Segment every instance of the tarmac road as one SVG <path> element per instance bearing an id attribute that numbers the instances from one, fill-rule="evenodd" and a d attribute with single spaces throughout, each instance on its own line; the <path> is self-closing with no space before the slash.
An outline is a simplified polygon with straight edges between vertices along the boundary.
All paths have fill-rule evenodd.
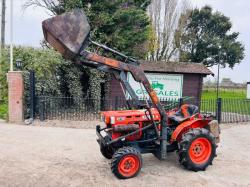
<path id="1" fill-rule="evenodd" d="M 99 148 L 96 142 L 95 129 L 77 129 L 16 125 L 8 125 L 2 122 L 0 125 L 0 186 L 80 186 L 142 186 L 193 186 L 250 186 L 250 124 L 222 125 L 222 133 L 221 142 L 217 150 L 217 156 L 214 161 L 212 166 L 209 166 L 206 171 L 199 172 L 195 172 L 184 170 L 179 164 L 175 153 L 169 154 L 169 158 L 165 161 L 159 161 L 152 154 L 143 155 L 143 167 L 140 174 L 135 178 L 127 180 L 118 180 L 111 172 L 109 162 L 99 152 Z"/>

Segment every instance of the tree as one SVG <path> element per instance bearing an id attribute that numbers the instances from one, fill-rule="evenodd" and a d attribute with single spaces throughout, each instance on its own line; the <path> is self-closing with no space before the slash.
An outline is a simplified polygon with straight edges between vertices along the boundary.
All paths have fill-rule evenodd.
<path id="1" fill-rule="evenodd" d="M 231 69 L 236 64 L 240 63 L 244 56 L 244 47 L 241 42 L 237 41 L 239 33 L 235 32 L 231 32 L 232 24 L 229 18 L 225 16 L 219 12 L 213 12 L 211 7 L 207 6 L 197 10 L 197 8 L 191 11 L 191 13 L 186 20 L 185 26 L 183 30 L 178 32 L 180 36 L 179 46 L 180 48 L 180 61 L 187 61 L 201 63 L 205 64 L 207 66 L 212 66 L 220 63 L 224 68 L 227 64 Z"/>
<path id="2" fill-rule="evenodd" d="M 91 28 L 91 39 L 100 43 L 103 43 L 124 53 L 129 56 L 134 56 L 138 58 L 146 58 L 148 51 L 147 47 L 150 30 L 150 21 L 148 15 L 147 17 L 146 9 L 150 1 L 148 0 L 128 0 L 130 1 L 118 0 L 113 1 L 107 0 L 28 0 L 24 7 L 37 6 L 45 8 L 52 14 L 57 15 L 75 8 L 79 8 L 84 9 L 88 17 Z M 96 70 L 85 68 L 83 66 L 66 62 L 58 69 L 58 72 L 63 90 L 65 90 L 69 96 L 90 97 L 97 99 L 101 97 L 101 89 L 100 82 L 106 79 L 107 80 L 109 75 L 99 72 Z"/>
<path id="3" fill-rule="evenodd" d="M 177 23 L 182 22 L 178 20 L 185 18 L 180 15 L 186 13 L 186 11 L 190 9 L 189 1 L 181 1 L 181 6 L 179 0 L 152 0 L 152 1 L 149 7 L 149 14 L 152 22 L 153 32 L 151 32 L 149 54 L 149 60 L 158 61 L 162 60 L 163 61 L 168 61 L 171 59 L 173 59 L 176 54 L 177 50 L 177 46 L 175 41 L 177 38 L 176 31 L 182 29 L 183 25 Z"/>
<path id="4" fill-rule="evenodd" d="M 61 95 L 60 83 L 60 79 L 58 74 L 58 70 L 62 65 L 62 63 L 65 63 L 62 58 L 61 55 L 52 50 L 48 49 L 44 50 L 45 49 L 39 49 L 28 47 L 22 47 L 18 46 L 13 48 L 14 56 L 14 61 L 18 59 L 22 59 L 22 69 L 24 78 L 25 88 L 25 100 L 26 106 L 25 108 L 27 113 L 28 107 L 27 106 L 29 99 L 30 94 L 29 93 L 29 75 L 28 70 L 34 70 L 36 77 L 36 91 L 38 95 L 49 95 L 47 94 Z M 7 77 L 6 75 L 9 70 L 9 50 L 11 49 L 7 45 L 2 51 L 2 58 L 0 59 L 0 63 L 2 67 L 2 71 L 0 74 L 0 119 L 1 115 L 6 117 L 7 108 L 8 92 Z M 3 100 L 3 104 L 1 107 L 1 103 Z M 5 110 L 1 112 L 1 108 Z"/>
<path id="5" fill-rule="evenodd" d="M 108 0 L 63 0 L 28 0 L 25 5 L 25 7 L 34 6 L 44 7 L 48 10 L 53 14 L 60 14 L 66 11 L 76 8 L 83 8 L 88 16 L 91 27 L 91 36 L 93 40 L 96 40 L 101 43 L 104 43 L 110 47 L 115 48 L 120 51 L 130 56 L 134 56 L 142 59 L 146 58 L 147 52 L 148 52 L 147 45 L 150 29 L 150 21 L 147 15 L 146 11 L 147 5 L 151 2 L 148 0 L 131 0 L 127 1 L 121 0 L 112 1 Z"/>
<path id="6" fill-rule="evenodd" d="M 25 73 L 25 71 L 34 70 L 36 74 L 36 83 L 38 95 L 42 94 L 46 94 L 50 93 L 51 94 L 60 95 L 60 88 L 59 90 L 60 82 L 58 79 L 58 70 L 64 62 L 60 54 L 52 50 L 48 49 L 44 50 L 45 49 L 40 49 L 29 47 L 23 47 L 17 46 L 13 48 L 14 58 L 14 62 L 18 59 L 22 59 L 22 69 Z M 0 75 L 0 99 L 7 98 L 7 79 L 6 74 L 9 69 L 9 46 L 2 50 L 2 59 L 1 57 L 0 62 L 2 65 L 2 72 Z"/>

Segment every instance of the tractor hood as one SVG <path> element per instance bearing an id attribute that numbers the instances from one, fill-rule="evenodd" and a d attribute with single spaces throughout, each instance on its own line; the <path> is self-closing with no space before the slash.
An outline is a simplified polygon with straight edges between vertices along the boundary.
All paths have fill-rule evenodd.
<path id="1" fill-rule="evenodd" d="M 133 122 L 142 121 L 149 121 L 150 117 L 148 112 L 144 109 L 142 110 L 131 110 L 113 111 L 107 111 L 101 112 L 101 121 L 105 122 L 107 124 L 112 124 L 112 120 L 119 121 L 123 123 L 125 121 L 135 121 Z M 151 108 L 151 110 L 154 120 L 160 120 L 160 116 L 159 113 L 156 108 Z"/>

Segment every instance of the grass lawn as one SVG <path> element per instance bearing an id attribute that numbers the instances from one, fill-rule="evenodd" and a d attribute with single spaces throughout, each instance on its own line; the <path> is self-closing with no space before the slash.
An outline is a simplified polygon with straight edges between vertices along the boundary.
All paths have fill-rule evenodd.
<path id="1" fill-rule="evenodd" d="M 225 99 L 237 98 L 238 99 L 246 99 L 246 89 L 223 89 L 223 88 L 219 90 L 219 97 Z M 216 99 L 216 89 L 212 88 L 213 89 L 209 89 L 203 90 L 202 95 L 202 99 Z"/>
<path id="2" fill-rule="evenodd" d="M 222 98 L 222 112 L 236 113 L 244 115 L 250 115 L 250 100 L 246 100 L 246 90 L 240 89 L 221 89 L 219 93 L 219 97 Z M 216 89 L 207 89 L 202 92 L 202 99 L 201 110 L 206 111 L 211 111 L 215 112 L 216 110 Z"/>

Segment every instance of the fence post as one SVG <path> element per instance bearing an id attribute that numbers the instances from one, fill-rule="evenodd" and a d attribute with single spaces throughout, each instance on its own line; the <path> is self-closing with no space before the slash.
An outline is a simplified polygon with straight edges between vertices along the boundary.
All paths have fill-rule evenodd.
<path id="1" fill-rule="evenodd" d="M 115 110 L 119 109 L 118 108 L 118 96 L 116 96 L 115 99 Z"/>
<path id="2" fill-rule="evenodd" d="M 222 98 L 218 98 L 217 101 L 217 105 L 216 110 L 217 108 L 216 114 L 216 118 L 219 124 L 220 123 L 221 123 L 222 108 Z"/>
<path id="3" fill-rule="evenodd" d="M 33 118 L 34 120 L 35 116 L 35 74 L 33 70 L 31 70 L 30 73 L 29 77 L 30 79 L 30 118 Z"/>
<path id="4" fill-rule="evenodd" d="M 45 107 L 44 104 L 45 106 L 45 101 L 46 100 L 43 99 L 39 100 L 40 105 L 39 106 L 39 115 L 40 121 L 44 121 L 45 119 L 44 111 Z"/>
<path id="5" fill-rule="evenodd" d="M 179 103 L 178 108 L 182 108 L 181 107 L 183 104 L 183 98 L 179 98 Z"/>
<path id="6" fill-rule="evenodd" d="M 8 85 L 8 106 L 9 122 L 19 123 L 23 122 L 24 116 L 23 104 L 24 90 L 24 85 L 23 76 L 21 71 L 9 71 L 7 75 Z"/>

